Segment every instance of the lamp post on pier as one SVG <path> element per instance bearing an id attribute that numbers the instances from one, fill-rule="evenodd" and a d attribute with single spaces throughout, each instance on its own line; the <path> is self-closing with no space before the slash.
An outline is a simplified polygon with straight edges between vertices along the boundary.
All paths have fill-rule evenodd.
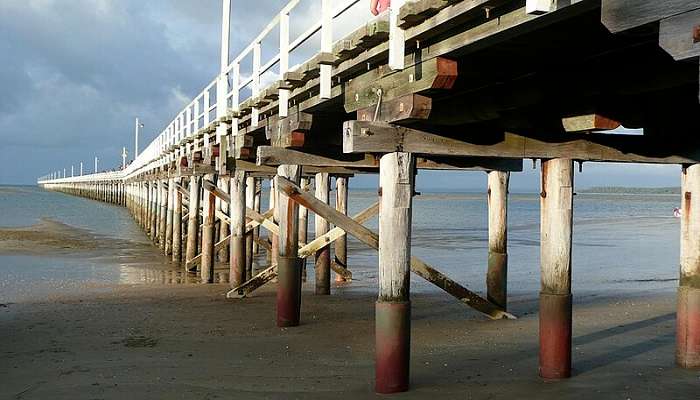
<path id="1" fill-rule="evenodd" d="M 126 147 L 123 147 L 122 156 L 122 169 L 126 169 L 126 164 L 127 152 Z"/>
<path id="2" fill-rule="evenodd" d="M 98 171 L 98 157 L 96 156 L 94 160 L 94 173 L 97 173 Z"/>
<path id="3" fill-rule="evenodd" d="M 139 150 L 139 132 L 140 128 L 143 128 L 144 126 L 140 121 L 138 117 L 136 117 L 135 120 L 135 141 L 134 158 L 135 160 L 137 156 L 138 158 Z"/>

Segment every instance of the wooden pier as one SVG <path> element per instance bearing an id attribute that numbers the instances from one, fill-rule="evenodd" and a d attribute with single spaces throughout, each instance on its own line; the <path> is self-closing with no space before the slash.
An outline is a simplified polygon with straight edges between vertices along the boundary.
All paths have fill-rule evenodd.
<path id="1" fill-rule="evenodd" d="M 336 23 L 351 7 L 367 7 L 369 2 L 345 0 L 335 9 L 329 0 L 318 0 L 322 17 L 296 38 L 290 36 L 290 14 L 302 0 L 292 0 L 242 53 L 229 61 L 230 0 L 224 0 L 220 72 L 124 170 L 68 177 L 55 171 L 37 181 L 44 188 L 125 206 L 162 252 L 206 283 L 214 283 L 214 264 L 228 262 L 231 306 L 277 279 L 277 325 L 290 328 L 303 323 L 302 282 L 313 264 L 315 295 L 331 295 L 331 282 L 352 280 L 352 254 L 347 254 L 347 234 L 379 252 L 378 295 L 376 306 L 376 392 L 400 392 L 410 388 L 411 271 L 490 319 L 516 318 L 507 311 L 507 210 L 509 176 L 522 170 L 524 159 L 541 160 L 541 228 L 540 375 L 547 379 L 568 378 L 572 367 L 571 340 L 573 297 L 571 289 L 575 161 L 676 164 L 681 166 L 682 211 L 676 359 L 680 368 L 700 367 L 700 213 L 693 211 L 693 200 L 700 198 L 700 109 L 699 104 L 700 2 L 685 0 L 393 0 L 389 11 L 362 22 L 348 37 L 333 37 Z M 488 174 L 489 222 L 488 265 L 484 265 L 487 293 L 476 294 L 411 253 L 411 224 L 416 171 L 422 169 L 477 171 Z M 347 216 L 348 188 L 356 174 L 380 174 L 377 204 L 354 216 Z M 290 68 L 290 53 L 318 34 L 321 46 L 310 60 Z M 272 59 L 262 60 L 262 42 L 279 32 L 279 47 Z M 252 256 L 264 250 L 270 266 L 253 275 Z M 271 186 L 269 210 L 261 210 L 260 193 L 265 181 Z M 609 131 L 618 127 L 643 128 L 643 135 L 627 135 Z M 261 85 L 263 74 L 274 70 L 278 78 L 266 88 Z M 309 210 L 313 212 L 316 237 L 307 236 Z M 379 213 L 378 233 L 362 225 Z M 336 204 L 329 204 L 333 181 L 336 188 Z"/>

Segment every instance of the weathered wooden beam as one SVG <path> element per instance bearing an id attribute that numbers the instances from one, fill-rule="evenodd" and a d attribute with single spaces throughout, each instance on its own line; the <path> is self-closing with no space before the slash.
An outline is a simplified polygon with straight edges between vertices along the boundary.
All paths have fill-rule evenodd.
<path id="1" fill-rule="evenodd" d="M 448 137 L 429 132 L 377 122 L 350 121 L 345 123 L 344 149 L 346 153 L 367 152 L 388 153 L 400 150 L 420 154 L 429 154 L 449 156 L 470 156 L 520 158 L 559 158 L 563 157 L 587 161 L 627 162 L 673 164 L 700 163 L 700 148 L 688 144 L 654 140 L 648 137 L 635 135 L 602 134 L 596 133 L 586 134 L 574 133 L 531 137 L 510 133 L 500 135 L 488 134 L 453 133 Z"/>
<path id="2" fill-rule="evenodd" d="M 692 10 L 700 8 L 700 4 L 695 0 L 665 0 L 661 1 L 657 0 L 602 0 L 601 8 L 602 21 L 608 30 L 614 33 L 620 32 L 650 23 Z"/>
<path id="3" fill-rule="evenodd" d="M 346 84 L 344 89 L 345 93 L 345 110 L 349 113 L 377 104 L 381 101 L 387 101 L 410 94 L 420 93 L 436 89 L 451 89 L 457 77 L 457 62 L 441 57 L 436 57 L 418 63 L 399 71 L 392 70 L 387 66 L 383 66 L 359 76 Z"/>
<path id="4" fill-rule="evenodd" d="M 378 169 L 378 158 L 370 153 L 350 154 L 319 155 L 306 151 L 276 148 L 268 146 L 259 146 L 257 163 L 272 166 L 294 163 L 300 165 L 317 167 L 331 167 L 360 168 L 374 171 Z M 489 171 L 493 170 L 508 171 L 522 171 L 522 160 L 516 159 L 506 159 L 479 157 L 464 157 L 460 158 L 432 156 L 433 157 L 418 156 L 416 160 L 417 169 L 478 171 Z"/>
<path id="5" fill-rule="evenodd" d="M 348 216 L 337 211 L 309 194 L 302 191 L 298 186 L 286 179 L 278 179 L 279 190 L 284 192 L 291 198 L 344 230 L 375 250 L 379 247 L 379 238 L 376 233 L 357 223 Z M 411 258 L 411 270 L 418 275 L 458 298 L 460 301 L 494 319 L 511 318 L 515 317 L 455 282 L 416 257 Z"/>
<path id="6" fill-rule="evenodd" d="M 378 120 L 395 123 L 404 122 L 409 122 L 419 120 L 424 120 L 428 118 L 432 109 L 432 99 L 428 97 L 413 93 L 386 101 L 384 99 L 377 105 L 357 110 L 357 120 L 366 121 L 374 121 Z"/>
<path id="7" fill-rule="evenodd" d="M 700 9 L 698 9 L 668 18 L 661 20 L 659 27 L 659 45 L 676 60 L 686 60 L 700 56 Z"/>
<path id="8" fill-rule="evenodd" d="M 621 126 L 620 122 L 619 122 L 598 114 L 587 114 L 585 115 L 579 115 L 562 118 L 562 123 L 563 127 L 566 132 L 586 132 L 606 130 L 612 130 Z"/>

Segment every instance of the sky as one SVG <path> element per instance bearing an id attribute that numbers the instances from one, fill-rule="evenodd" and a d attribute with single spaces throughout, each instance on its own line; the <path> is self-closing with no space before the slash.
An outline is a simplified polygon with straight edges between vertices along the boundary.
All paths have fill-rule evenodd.
<path id="1" fill-rule="evenodd" d="M 51 171 L 77 169 L 82 160 L 85 172 L 92 172 L 95 155 L 100 159 L 100 169 L 117 168 L 121 163 L 121 153 L 124 146 L 133 154 L 134 118 L 138 116 L 145 125 L 140 141 L 142 148 L 166 126 L 184 106 L 215 77 L 219 66 L 221 0 L 1 0 L 0 5 L 0 154 L 0 184 L 34 184 L 37 178 Z M 679 186 L 680 168 L 676 166 L 653 166 L 586 163 L 575 179 L 579 187 L 606 185 L 641 186 Z M 267 24 L 288 0 L 232 0 L 231 31 L 231 56 L 238 54 Z M 485 173 L 475 172 L 431 172 L 420 172 L 417 180 L 419 189 L 478 190 L 486 187 Z M 299 9 L 292 14 L 292 36 L 298 33 L 317 17 L 319 0 L 302 0 Z M 513 190 L 538 191 L 539 175 L 527 159 L 524 173 L 514 173 L 511 179 Z M 370 16 L 363 4 L 356 8 L 340 30 L 350 30 L 351 24 Z M 376 177 L 358 177 L 353 179 L 356 187 L 376 187 Z M 300 48 L 290 64 L 302 61 L 310 48 Z M 263 59 L 273 46 L 263 42 Z"/>

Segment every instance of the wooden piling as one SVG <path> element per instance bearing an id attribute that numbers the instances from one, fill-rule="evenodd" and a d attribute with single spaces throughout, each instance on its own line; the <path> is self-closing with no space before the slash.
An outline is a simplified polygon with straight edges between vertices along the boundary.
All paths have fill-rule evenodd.
<path id="1" fill-rule="evenodd" d="M 308 242 L 308 208 L 299 205 L 299 242 L 305 244 Z M 307 258 L 301 259 L 302 279 L 305 283 L 307 276 L 307 272 L 306 268 L 307 262 Z M 310 179 L 303 177 L 300 181 L 300 186 L 304 191 L 309 187 L 310 183 Z"/>
<path id="2" fill-rule="evenodd" d="M 230 276 L 229 281 L 232 288 L 237 287 L 245 281 L 246 277 L 246 243 L 245 226 L 246 204 L 246 177 L 244 171 L 237 169 L 232 175 L 230 179 L 230 213 L 231 225 L 230 248 Z"/>
<path id="3" fill-rule="evenodd" d="M 680 279 L 678 293 L 677 318 L 677 334 L 676 363 L 683 368 L 695 368 L 700 367 L 700 212 L 695 212 L 693 203 L 700 199 L 700 164 L 684 167 L 682 174 L 681 223 L 680 268 Z"/>
<path id="4" fill-rule="evenodd" d="M 229 224 L 225 220 L 220 220 L 218 239 L 217 241 L 229 236 L 230 228 Z M 218 259 L 223 262 L 229 261 L 230 253 L 228 244 L 223 244 L 217 255 Z M 230 178 L 227 176 L 219 176 L 218 187 L 225 193 L 229 193 L 230 188 L 229 187 Z M 217 199 L 217 208 L 225 214 L 229 214 L 230 206 L 224 201 Z"/>
<path id="5" fill-rule="evenodd" d="M 197 256 L 198 243 L 199 225 L 200 192 L 201 178 L 197 176 L 191 176 L 189 179 L 189 209 L 186 249 L 186 262 L 189 262 Z"/>
<path id="6" fill-rule="evenodd" d="M 348 177 L 341 176 L 336 178 L 336 210 L 347 216 L 348 188 Z M 334 244 L 335 255 L 334 262 L 339 266 L 346 270 L 348 269 L 347 262 L 347 235 L 344 234 L 336 240 Z M 336 274 L 335 282 L 343 282 L 347 281 L 346 275 Z"/>
<path id="7" fill-rule="evenodd" d="M 203 217 L 201 247 L 201 262 L 200 266 L 201 272 L 201 279 L 202 283 L 213 283 L 214 275 L 214 268 L 215 260 L 214 247 L 215 211 L 215 202 L 216 198 L 214 194 L 205 187 L 203 191 Z M 210 181 L 214 181 L 214 174 L 206 174 L 203 179 Z"/>
<path id="8" fill-rule="evenodd" d="M 539 318 L 540 336 L 540 361 L 539 370 L 540 376 L 546 379 L 558 379 L 571 377 L 571 339 L 572 319 L 571 262 L 573 211 L 573 164 L 571 159 L 552 159 L 542 161 L 541 200 L 541 285 Z"/>
<path id="9" fill-rule="evenodd" d="M 255 178 L 255 189 L 254 206 L 254 210 L 260 214 L 261 208 L 261 194 L 262 178 Z M 257 240 L 259 236 L 260 229 L 258 225 L 253 231 L 253 253 L 258 255 L 259 251 L 259 246 Z"/>
<path id="10" fill-rule="evenodd" d="M 394 393 L 409 390 L 410 336 L 410 284 L 412 199 L 414 191 L 414 159 L 410 153 L 389 153 L 381 157 L 380 164 L 379 271 L 379 295 L 376 304 L 376 313 L 375 338 L 376 342 L 375 391 L 382 394 Z"/>
<path id="11" fill-rule="evenodd" d="M 158 187 L 160 192 L 159 193 L 160 208 L 159 211 L 159 219 L 158 240 L 160 248 L 165 252 L 166 246 L 166 233 L 167 223 L 168 201 L 168 194 L 167 181 L 163 180 L 159 180 Z"/>
<path id="12" fill-rule="evenodd" d="M 182 261 L 182 202 L 183 196 L 181 192 L 174 188 L 173 192 L 173 200 L 172 245 L 172 261 L 178 263 Z M 181 179 L 179 178 L 173 181 L 173 186 L 181 184 Z"/>
<path id="13" fill-rule="evenodd" d="M 246 262 L 245 273 L 245 280 L 250 279 L 253 275 L 253 261 L 254 255 L 253 251 L 254 239 L 254 232 L 250 231 L 245 234 L 245 258 Z M 256 178 L 249 176 L 246 178 L 245 193 L 245 204 L 247 208 L 254 208 L 256 185 Z"/>
<path id="14" fill-rule="evenodd" d="M 487 299 L 507 311 L 507 211 L 509 176 L 509 172 L 491 171 L 488 175 L 488 234 L 489 240 L 487 282 Z"/>
<path id="15" fill-rule="evenodd" d="M 158 225 L 159 195 L 158 183 L 155 181 L 151 181 L 151 214 L 150 218 L 151 230 L 151 238 L 154 243 L 157 243 L 158 237 Z"/>
<path id="16" fill-rule="evenodd" d="M 164 254 L 167 256 L 172 254 L 173 241 L 174 213 L 174 197 L 175 193 L 174 186 L 175 179 L 171 177 L 168 181 L 167 194 L 167 205 L 166 220 L 165 239 L 165 243 Z"/>
<path id="17" fill-rule="evenodd" d="M 330 295 L 330 245 L 327 245 L 317 251 L 315 258 L 315 293 L 318 295 Z M 315 197 L 326 204 L 329 204 L 329 174 L 324 172 L 315 174 Z M 327 233 L 329 229 L 329 224 L 327 220 L 317 214 L 315 216 L 315 237 L 320 237 Z"/>
<path id="18" fill-rule="evenodd" d="M 298 204 L 285 194 L 279 192 L 276 206 L 278 211 L 279 225 L 280 230 L 278 255 L 277 259 L 278 271 L 277 304 L 277 327 L 299 326 L 300 318 L 301 296 L 301 265 L 298 258 Z M 293 165 L 283 165 L 278 168 L 278 175 L 286 178 L 295 183 L 299 184 L 302 167 Z"/>

